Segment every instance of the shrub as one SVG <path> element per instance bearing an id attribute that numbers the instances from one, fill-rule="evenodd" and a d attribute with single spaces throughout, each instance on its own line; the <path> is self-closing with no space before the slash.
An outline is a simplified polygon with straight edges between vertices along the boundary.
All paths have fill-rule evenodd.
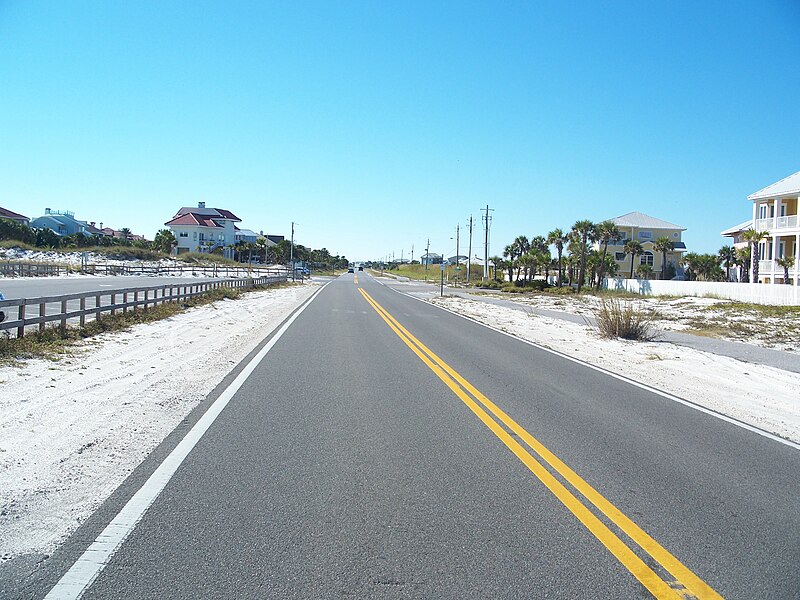
<path id="1" fill-rule="evenodd" d="M 482 289 L 488 289 L 497 290 L 502 288 L 500 282 L 492 280 L 493 281 L 482 281 L 475 284 L 476 287 Z"/>
<path id="2" fill-rule="evenodd" d="M 542 290 L 546 293 L 554 295 L 571 295 L 575 293 L 575 289 L 570 286 L 565 286 L 559 287 L 555 286 L 553 287 L 549 287 Z"/>
<path id="3" fill-rule="evenodd" d="M 623 304 L 617 299 L 613 298 L 609 300 L 603 299 L 601 307 L 595 311 L 595 316 L 599 333 L 603 338 L 618 338 L 642 341 L 651 341 L 657 336 L 653 324 L 655 316 L 652 312 L 635 309 L 632 303 Z"/>

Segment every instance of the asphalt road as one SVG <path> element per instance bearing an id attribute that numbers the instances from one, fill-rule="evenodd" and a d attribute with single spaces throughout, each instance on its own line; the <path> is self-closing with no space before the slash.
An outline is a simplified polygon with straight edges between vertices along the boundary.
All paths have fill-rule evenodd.
<path id="1" fill-rule="evenodd" d="M 335 279 L 300 314 L 234 395 L 82 598 L 629 598 L 670 597 L 796 598 L 800 589 L 800 454 L 797 450 L 402 295 L 360 272 Z M 104 507 L 55 554 L 38 565 L 8 597 L 43 597 L 197 418 L 196 414 L 161 446 Z"/>

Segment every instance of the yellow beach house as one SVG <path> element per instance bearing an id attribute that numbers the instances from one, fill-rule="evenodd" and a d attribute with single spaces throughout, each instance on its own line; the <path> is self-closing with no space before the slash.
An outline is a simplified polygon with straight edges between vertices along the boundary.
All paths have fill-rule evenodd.
<path id="1" fill-rule="evenodd" d="M 630 240 L 639 240 L 644 250 L 643 254 L 634 257 L 634 276 L 638 266 L 646 264 L 652 266 L 655 279 L 664 279 L 663 275 L 662 252 L 655 249 L 654 244 L 659 238 L 666 237 L 672 242 L 673 248 L 666 253 L 667 275 L 680 273 L 681 258 L 686 249 L 685 244 L 682 239 L 682 233 L 685 228 L 639 212 L 631 212 L 609 220 L 615 224 L 622 234 L 622 238 L 614 244 L 609 244 L 608 249 L 617 264 L 617 274 L 624 277 L 630 276 L 631 256 L 625 253 L 625 244 Z M 596 249 L 600 249 L 600 245 L 597 241 L 594 245 Z"/>

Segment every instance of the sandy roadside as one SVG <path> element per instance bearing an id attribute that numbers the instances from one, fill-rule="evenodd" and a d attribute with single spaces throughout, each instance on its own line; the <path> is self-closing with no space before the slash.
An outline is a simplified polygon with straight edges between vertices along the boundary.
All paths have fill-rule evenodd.
<path id="1" fill-rule="evenodd" d="M 314 283 L 302 286 L 252 292 L 235 301 L 225 300 L 192 309 L 163 321 L 139 325 L 128 331 L 101 335 L 82 344 L 73 356 L 56 361 L 32 360 L 19 367 L 0 367 L 0 559 L 31 552 L 49 552 L 84 521 L 123 480 L 218 383 L 297 307 L 320 287 Z"/>
<path id="2" fill-rule="evenodd" d="M 602 339 L 592 327 L 453 296 L 428 300 L 434 304 L 537 344 L 669 393 L 796 442 L 800 442 L 800 374 L 762 365 L 744 363 L 734 359 L 664 342 L 641 342 Z"/>

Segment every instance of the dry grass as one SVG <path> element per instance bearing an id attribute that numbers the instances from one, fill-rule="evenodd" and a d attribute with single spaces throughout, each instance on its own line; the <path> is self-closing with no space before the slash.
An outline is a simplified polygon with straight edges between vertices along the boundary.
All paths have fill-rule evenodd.
<path id="1" fill-rule="evenodd" d="M 641 341 L 650 341 L 656 338 L 656 331 L 653 324 L 656 317 L 655 312 L 638 309 L 630 302 L 624 304 L 617 298 L 603 299 L 601 306 L 595 310 L 595 317 L 600 335 L 606 338 L 618 338 Z"/>

